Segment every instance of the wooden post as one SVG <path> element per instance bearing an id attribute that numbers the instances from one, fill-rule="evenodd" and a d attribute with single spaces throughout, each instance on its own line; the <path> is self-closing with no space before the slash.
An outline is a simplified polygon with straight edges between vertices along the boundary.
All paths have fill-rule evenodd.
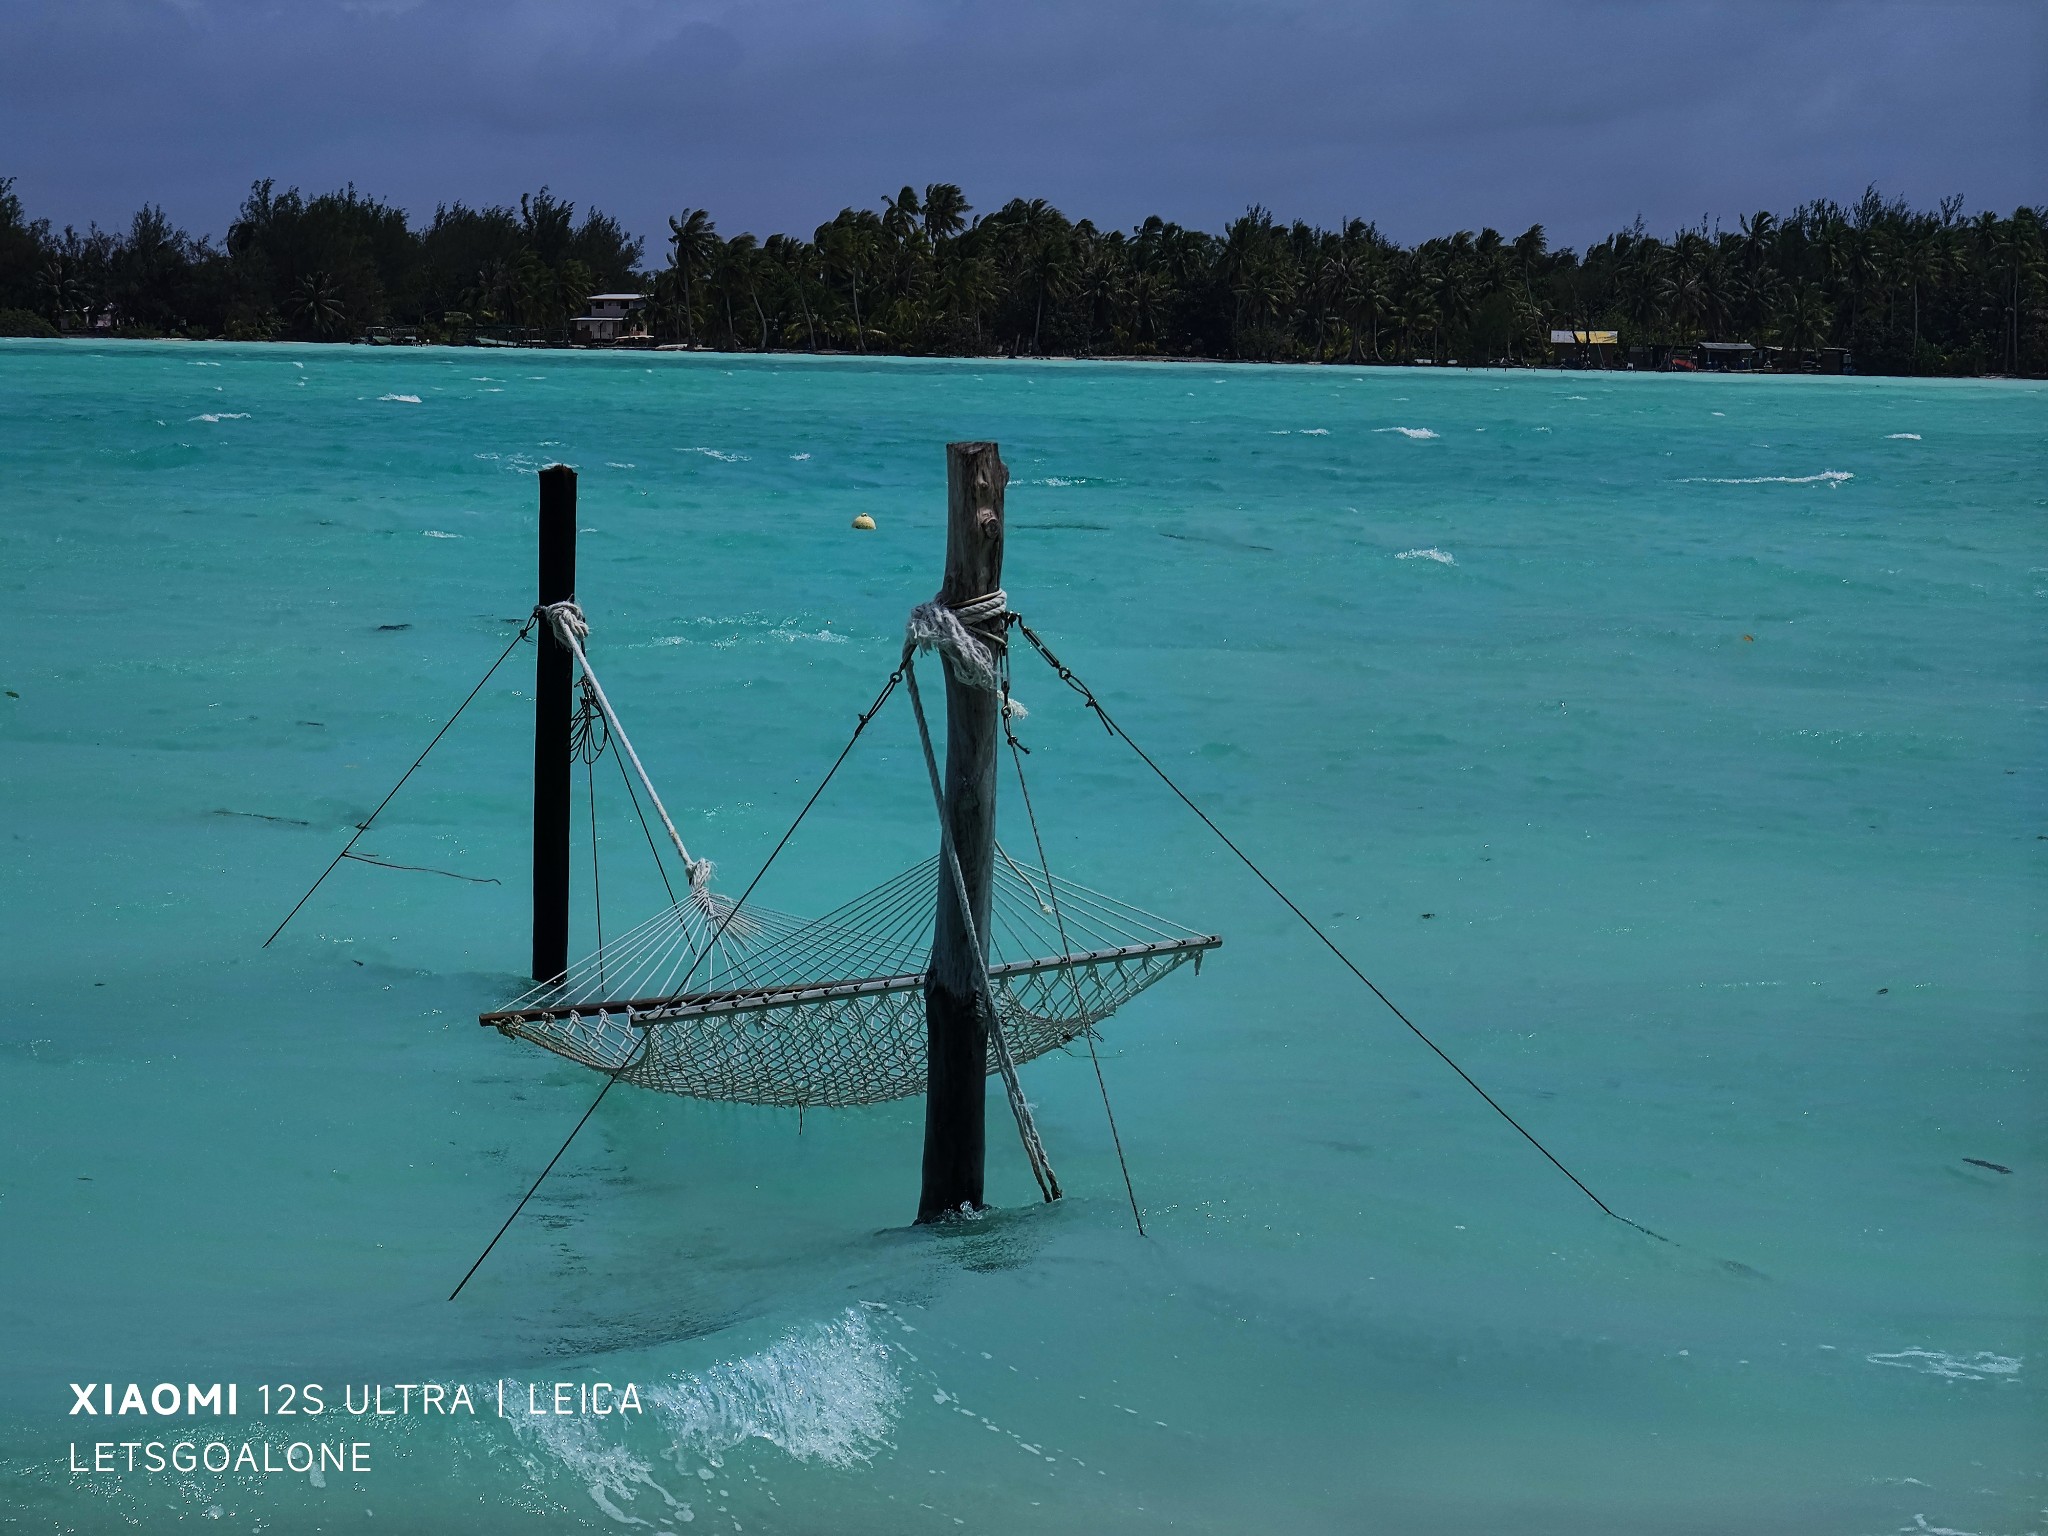
<path id="1" fill-rule="evenodd" d="M 535 701 L 532 975 L 537 983 L 560 981 L 568 967 L 569 918 L 572 695 L 572 657 L 545 621 L 538 626 Z M 539 471 L 538 601 L 545 605 L 572 599 L 575 595 L 576 473 L 569 466 L 557 464 Z"/>
<path id="2" fill-rule="evenodd" d="M 925 986 L 928 1041 L 928 1083 L 919 1222 L 932 1221 L 964 1207 L 983 1208 L 988 1027 L 978 996 L 979 977 L 986 967 L 993 868 L 1000 699 L 991 693 L 958 683 L 948 670 L 946 682 L 947 720 L 944 815 L 968 890 L 981 953 L 971 947 L 948 870 L 939 872 L 933 951 Z M 948 444 L 948 539 L 941 599 L 954 607 L 1001 588 L 1004 494 L 1008 476 L 995 443 L 969 442 Z M 1000 653 L 1005 641 L 1000 624 L 975 630 Z"/>

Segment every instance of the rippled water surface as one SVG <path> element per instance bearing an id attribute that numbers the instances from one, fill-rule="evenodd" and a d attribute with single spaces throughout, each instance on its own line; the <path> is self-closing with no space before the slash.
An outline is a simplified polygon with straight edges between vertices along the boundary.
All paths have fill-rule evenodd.
<path id="1" fill-rule="evenodd" d="M 13 1530 L 637 1528 L 756 1531 L 2026 1532 L 2048 1528 L 2043 970 L 2044 390 L 2017 384 L 60 344 L 0 345 L 7 1009 L 0 1030 L 0 1499 Z M 495 656 L 531 604 L 536 467 L 562 458 L 581 470 L 581 594 L 606 680 L 689 840 L 735 889 L 756 869 L 891 667 L 905 611 L 937 584 L 948 438 L 997 438 L 1011 467 L 1007 589 L 1141 740 L 1413 1017 L 1610 1205 L 1672 1241 L 1610 1221 L 1346 975 L 1044 671 L 1018 663 L 1035 797 L 1062 872 L 1227 939 L 1105 1025 L 1103 1066 L 1151 1236 L 1137 1237 L 1086 1058 L 1041 1060 L 1025 1079 L 1070 1199 L 1043 1209 L 993 1098 L 990 1217 L 955 1232 L 913 1231 L 921 1104 L 796 1115 L 616 1091 L 458 1303 L 446 1294 L 592 1096 L 594 1077 L 473 1023 L 523 986 L 530 663 L 515 657 L 358 847 L 468 879 L 345 864 L 269 950 L 261 941 Z M 72 1475 L 66 1447 L 135 1428 L 69 1418 L 70 1381 L 242 1383 L 240 1438 L 368 1440 L 371 1474 Z M 892 703 L 761 891 L 778 908 L 819 912 L 932 851 L 931 811 L 908 715 Z M 639 1383 L 640 1418 L 248 1417 L 252 1383 L 476 1383 L 481 1394 L 559 1380 Z M 606 923 L 637 922 L 663 899 L 629 808 L 599 798 Z M 594 936 L 579 806 L 577 951 Z"/>

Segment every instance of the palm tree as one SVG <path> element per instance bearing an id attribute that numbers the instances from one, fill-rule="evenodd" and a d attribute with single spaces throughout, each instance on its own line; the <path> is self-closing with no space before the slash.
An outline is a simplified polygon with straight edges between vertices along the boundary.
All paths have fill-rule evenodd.
<path id="1" fill-rule="evenodd" d="M 306 329 L 320 339 L 330 339 L 344 329 L 347 319 L 345 299 L 339 286 L 331 274 L 323 270 L 305 274 L 295 288 L 286 308 Z"/>
<path id="2" fill-rule="evenodd" d="M 60 329 L 66 328 L 86 307 L 85 287 L 76 273 L 73 263 L 62 255 L 53 255 L 43 266 L 38 275 L 37 286 L 43 297 L 47 313 Z"/>
<path id="3" fill-rule="evenodd" d="M 1939 227 L 1926 230 L 1906 242 L 1896 253 L 1896 279 L 1910 290 L 1912 317 L 1912 338 L 1909 356 L 1911 371 L 1916 374 L 1920 371 L 1921 303 L 1923 291 L 1937 287 L 1948 272 L 1950 265 L 1950 252 L 1947 232 Z"/>
<path id="4" fill-rule="evenodd" d="M 729 241 L 723 242 L 713 264 L 711 280 L 713 291 L 722 298 L 727 324 L 729 346 L 734 351 L 740 350 L 734 313 L 734 297 L 741 297 L 752 305 L 760 319 L 761 350 L 766 350 L 766 320 L 760 309 L 756 276 L 757 242 L 752 234 L 742 234 Z"/>
<path id="5" fill-rule="evenodd" d="M 1802 352 L 1817 348 L 1826 337 L 1828 317 L 1826 295 L 1818 284 L 1810 282 L 1786 285 L 1779 300 L 1776 313 L 1776 328 L 1781 343 L 1790 350 Z"/>
<path id="6" fill-rule="evenodd" d="M 676 273 L 680 284 L 685 341 L 695 342 L 693 285 L 696 274 L 705 266 L 717 243 L 715 226 L 707 211 L 700 209 L 686 209 L 683 214 L 669 218 L 671 255 L 670 270 Z"/>
<path id="7" fill-rule="evenodd" d="M 858 351 L 867 352 L 867 331 L 861 313 L 860 292 L 862 276 L 870 267 L 881 244 L 881 223 L 874 211 L 846 208 L 830 224 L 819 228 L 817 243 L 827 270 L 838 272 L 848 283 L 852 306 L 854 332 Z"/>
<path id="8" fill-rule="evenodd" d="M 959 234 L 965 226 L 965 216 L 971 210 L 960 187 L 950 183 L 932 183 L 925 186 L 923 202 L 923 230 L 934 246 Z"/>

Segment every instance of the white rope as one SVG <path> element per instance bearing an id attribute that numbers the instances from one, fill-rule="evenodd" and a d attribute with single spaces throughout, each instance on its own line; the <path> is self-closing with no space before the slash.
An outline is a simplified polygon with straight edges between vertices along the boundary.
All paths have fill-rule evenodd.
<path id="1" fill-rule="evenodd" d="M 692 858 L 602 688 L 582 643 L 589 633 L 589 625 L 578 604 L 571 600 L 539 607 L 538 612 L 547 619 L 557 640 L 575 656 L 609 727 L 646 790 L 685 867 L 690 889 L 702 899 L 707 893 L 707 885 L 716 868 L 710 860 Z"/>
<path id="2" fill-rule="evenodd" d="M 951 665 L 950 671 L 958 680 L 980 691 L 999 692 L 996 658 L 989 641 L 968 627 L 995 622 L 999 631 L 1007 615 L 1007 594 L 1000 589 L 954 607 L 937 597 L 912 609 L 906 624 L 905 654 L 936 649 Z"/>
<path id="3" fill-rule="evenodd" d="M 986 1009 L 990 1036 L 1008 1099 L 1031 1169 L 1047 1203 L 1061 1198 L 1061 1188 L 1047 1156 L 1017 1074 L 1015 1059 L 989 982 L 986 954 L 979 937 L 962 868 L 951 836 L 936 759 L 907 646 L 904 674 L 919 731 L 941 829 L 942 850 L 970 948 L 976 959 L 975 976 L 978 994 Z M 991 596 L 1000 604 L 1004 596 L 999 592 Z"/>

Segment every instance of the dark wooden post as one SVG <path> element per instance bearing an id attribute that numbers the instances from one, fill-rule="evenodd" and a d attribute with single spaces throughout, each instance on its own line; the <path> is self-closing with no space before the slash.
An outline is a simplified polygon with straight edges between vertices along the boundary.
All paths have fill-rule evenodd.
<path id="1" fill-rule="evenodd" d="M 569 923 L 572 690 L 572 657 L 544 621 L 538 627 L 535 700 L 532 974 L 535 982 L 548 983 L 561 979 L 567 972 Z M 557 464 L 539 471 L 538 599 L 542 606 L 571 599 L 575 595 L 576 473 L 569 466 Z"/>
<path id="2" fill-rule="evenodd" d="M 994 695 L 957 682 L 947 671 L 947 742 L 944 778 L 944 815 L 966 884 L 982 953 L 971 947 L 948 869 L 939 872 L 933 952 L 925 986 L 928 1039 L 928 1093 L 918 1222 L 929 1222 L 961 1207 L 982 1208 L 986 1138 L 987 1023 L 978 999 L 979 975 L 986 967 L 993 866 L 1000 701 Z M 941 600 L 956 607 L 1001 587 L 1005 467 L 993 442 L 948 444 L 948 539 Z M 1005 642 L 1000 624 L 975 631 L 999 651 Z"/>

